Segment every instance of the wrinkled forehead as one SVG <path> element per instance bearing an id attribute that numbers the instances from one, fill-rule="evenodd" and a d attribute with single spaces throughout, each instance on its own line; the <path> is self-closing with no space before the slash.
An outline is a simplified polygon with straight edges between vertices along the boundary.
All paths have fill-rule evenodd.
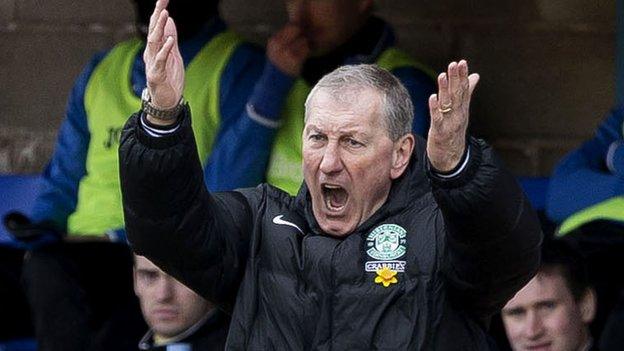
<path id="1" fill-rule="evenodd" d="M 505 307 L 505 309 L 523 306 L 524 307 L 529 307 L 537 304 L 543 301 L 551 301 L 553 300 L 568 303 L 573 303 L 573 300 L 571 292 L 567 286 L 563 277 L 559 274 L 552 274 L 549 272 L 540 271 L 522 289 L 518 291 L 514 297 L 509 301 Z"/>
<path id="2" fill-rule="evenodd" d="M 319 115 L 336 114 L 338 118 L 340 115 L 351 114 L 361 117 L 368 117 L 372 119 L 371 122 L 378 122 L 381 118 L 381 111 L 383 104 L 383 98 L 381 93 L 372 88 L 353 85 L 347 85 L 345 86 L 324 86 L 316 87 L 309 95 L 306 101 L 305 108 L 305 119 L 306 123 L 311 117 L 318 117 Z"/>

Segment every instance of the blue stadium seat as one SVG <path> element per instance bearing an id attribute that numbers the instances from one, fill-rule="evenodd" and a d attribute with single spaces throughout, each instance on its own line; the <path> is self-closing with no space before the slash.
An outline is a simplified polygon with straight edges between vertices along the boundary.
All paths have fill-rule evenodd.
<path id="1" fill-rule="evenodd" d="M 37 351 L 37 345 L 35 339 L 21 339 L 17 340 L 5 342 L 0 342 L 0 351 Z"/>
<path id="2" fill-rule="evenodd" d="M 548 189 L 550 179 L 547 177 L 521 177 L 517 179 L 519 180 L 520 184 L 532 205 L 537 211 L 544 210 L 546 201 L 546 196 Z"/>
<path id="3" fill-rule="evenodd" d="M 40 175 L 0 175 L 0 218 L 3 218 L 6 213 L 13 211 L 20 211 L 25 213 L 29 213 L 39 190 L 40 182 Z M 18 339 L 20 340 L 0 341 L 0 351 L 37 351 L 36 341 L 33 339 Z M 11 246 L 14 241 L 9 235 L 0 219 L 0 245 L 6 245 Z"/>
<path id="4" fill-rule="evenodd" d="M 39 190 L 40 184 L 40 175 L 0 175 L 0 218 L 4 218 L 5 214 L 12 211 L 21 211 L 25 213 L 29 213 Z M 2 222 L 0 222 L 0 244 L 5 245 L 10 245 L 12 240 Z"/>

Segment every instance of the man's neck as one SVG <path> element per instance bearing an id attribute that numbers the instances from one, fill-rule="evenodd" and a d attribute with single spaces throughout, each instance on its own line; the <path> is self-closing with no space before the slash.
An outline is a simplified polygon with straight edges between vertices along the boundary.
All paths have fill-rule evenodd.
<path id="1" fill-rule="evenodd" d="M 170 336 L 164 336 L 155 332 L 153 336 L 154 346 L 160 346 L 181 341 L 185 339 L 194 333 L 205 324 L 207 320 L 215 314 L 217 310 L 213 309 L 207 313 L 198 321 L 194 324 L 185 330 L 176 335 Z"/>

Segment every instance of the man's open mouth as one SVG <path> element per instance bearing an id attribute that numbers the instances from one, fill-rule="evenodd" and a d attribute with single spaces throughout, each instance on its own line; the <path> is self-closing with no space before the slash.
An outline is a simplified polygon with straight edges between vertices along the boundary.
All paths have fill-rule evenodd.
<path id="1" fill-rule="evenodd" d="M 338 212 L 342 211 L 345 207 L 348 201 L 349 195 L 347 191 L 342 187 L 338 185 L 328 184 L 323 184 L 321 185 L 324 201 L 327 209 L 331 212 Z"/>

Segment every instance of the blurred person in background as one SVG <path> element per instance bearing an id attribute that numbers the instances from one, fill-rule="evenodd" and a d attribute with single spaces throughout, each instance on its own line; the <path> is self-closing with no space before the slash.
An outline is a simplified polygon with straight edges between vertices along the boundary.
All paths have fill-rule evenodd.
<path id="1" fill-rule="evenodd" d="M 436 91 L 433 71 L 396 47 L 395 35 L 390 25 L 374 15 L 374 0 L 285 0 L 289 21 L 268 40 L 266 51 L 267 61 L 262 74 L 254 89 L 246 109 L 249 119 L 245 119 L 254 127 L 230 131 L 227 144 L 233 152 L 225 153 L 219 164 L 227 170 L 233 170 L 233 178 L 252 177 L 267 169 L 265 177 L 250 179 L 250 183 L 266 181 L 294 195 L 299 189 L 303 176 L 301 167 L 302 157 L 301 149 L 304 120 L 304 102 L 311 89 L 321 77 L 343 65 L 350 64 L 375 63 L 396 75 L 409 92 L 413 105 L 414 120 L 412 132 L 426 138 L 429 126 L 428 97 Z M 252 160 L 241 159 L 239 150 L 249 150 L 257 152 L 260 158 Z M 247 169 L 255 170 L 245 175 L 236 175 Z M 248 137 L 239 138 L 246 132 Z"/>
<path id="2" fill-rule="evenodd" d="M 139 299 L 143 316 L 150 329 L 139 343 L 139 349 L 153 351 L 182 350 L 219 351 L 224 350 L 230 318 L 206 300 L 160 269 L 145 257 L 134 255 L 134 290 Z"/>

